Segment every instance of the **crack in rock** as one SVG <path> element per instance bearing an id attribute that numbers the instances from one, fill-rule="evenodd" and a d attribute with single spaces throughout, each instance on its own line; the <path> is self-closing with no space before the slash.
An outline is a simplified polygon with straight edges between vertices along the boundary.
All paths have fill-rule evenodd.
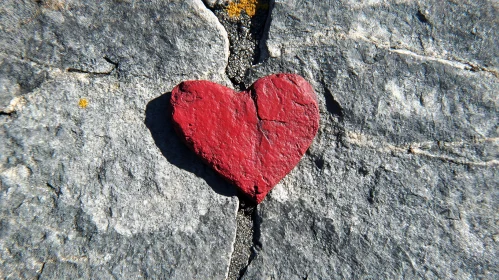
<path id="1" fill-rule="evenodd" d="M 229 56 L 226 68 L 226 74 L 233 85 L 234 89 L 241 91 L 246 88 L 244 81 L 247 75 L 248 69 L 257 63 L 268 57 L 268 52 L 261 47 L 261 42 L 266 40 L 268 34 L 269 20 L 273 5 L 274 0 L 256 0 L 255 5 L 256 9 L 254 15 L 248 15 L 243 9 L 238 17 L 228 16 L 227 7 L 230 1 L 204 1 L 206 7 L 213 12 L 227 32 L 229 43 Z M 241 279 L 244 275 L 248 266 L 256 256 L 261 247 L 260 238 L 260 219 L 257 213 L 257 206 L 246 206 L 244 198 L 240 197 L 240 204 L 236 219 L 237 223 L 236 237 L 229 267 L 227 279 Z M 252 98 L 255 104 L 259 126 L 262 121 L 274 121 L 272 120 L 265 120 L 260 117 L 258 113 L 258 107 L 256 97 L 252 93 Z M 264 136 L 266 137 L 265 133 L 261 131 Z"/>
<path id="2" fill-rule="evenodd" d="M 116 72 L 118 75 L 119 67 L 119 62 L 112 61 L 111 59 L 106 56 L 104 56 L 103 59 L 108 63 L 113 65 L 113 67 L 111 70 L 107 71 L 100 72 L 96 71 L 91 71 L 80 69 L 74 68 L 70 68 L 66 69 L 67 72 L 76 73 L 80 73 L 93 75 L 100 76 L 106 76 L 110 75 L 114 72 Z"/>
<path id="3" fill-rule="evenodd" d="M 265 51 L 261 51 L 260 42 L 267 37 L 268 27 L 267 21 L 273 5 L 271 0 L 255 0 L 255 14 L 249 15 L 243 9 L 239 16 L 229 16 L 227 9 L 226 3 L 207 6 L 216 16 L 227 32 L 230 45 L 228 63 L 226 69 L 226 74 L 233 84 L 234 88 L 241 91 L 245 88 L 244 81 L 247 75 L 248 69 L 263 59 Z"/>
<path id="4" fill-rule="evenodd" d="M 230 265 L 229 272 L 227 279 L 230 280 L 237 280 L 243 277 L 248 267 L 255 258 L 262 247 L 260 240 L 260 218 L 257 211 L 257 206 L 247 205 L 243 202 L 241 202 L 238 210 L 236 219 L 237 221 L 237 228 L 236 239 Z"/>

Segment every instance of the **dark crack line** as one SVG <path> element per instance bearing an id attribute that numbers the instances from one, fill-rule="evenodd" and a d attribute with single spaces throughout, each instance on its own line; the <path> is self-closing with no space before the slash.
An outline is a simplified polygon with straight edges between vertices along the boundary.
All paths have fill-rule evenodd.
<path id="1" fill-rule="evenodd" d="M 11 117 L 17 112 L 14 111 L 10 112 L 0 111 L 0 116 L 4 116 Z"/>
<path id="2" fill-rule="evenodd" d="M 118 73 L 119 67 L 119 62 L 116 62 L 110 59 L 109 57 L 105 56 L 102 58 L 111 65 L 112 63 L 113 67 L 111 70 L 103 72 L 88 71 L 86 70 L 74 68 L 67 68 L 66 71 L 72 73 L 80 73 L 93 75 L 98 76 L 108 76 L 112 74 L 114 72 Z"/>
<path id="3" fill-rule="evenodd" d="M 238 280 L 242 279 L 250 265 L 262 249 L 262 244 L 260 240 L 261 236 L 260 226 L 261 222 L 261 218 L 258 214 L 258 207 L 253 205 L 247 205 L 243 202 L 241 202 L 237 214 L 237 226 L 238 230 L 236 236 L 235 251 L 233 255 L 235 261 L 231 260 L 231 264 L 229 270 L 229 274 L 227 279 L 234 280 Z M 245 247 L 237 247 L 241 245 Z M 242 261 L 241 258 L 245 258 Z"/>
<path id="4" fill-rule="evenodd" d="M 114 69 L 110 71 L 102 72 L 87 71 L 85 70 L 74 68 L 67 68 L 67 72 L 74 73 L 80 73 L 93 75 L 100 76 L 106 76 L 111 75 L 111 74 L 114 70 Z"/>
<path id="5" fill-rule="evenodd" d="M 45 268 L 46 262 L 43 262 L 42 266 L 40 270 L 40 272 L 37 276 L 37 280 L 39 280 L 41 277 Z"/>
<path id="6" fill-rule="evenodd" d="M 53 191 L 57 198 L 59 198 L 61 194 L 62 193 L 60 188 L 58 188 L 47 182 L 46 185 L 49 189 Z"/>
<path id="7" fill-rule="evenodd" d="M 107 62 L 113 65 L 114 65 L 114 69 L 112 70 L 117 69 L 119 68 L 119 62 L 116 62 L 110 59 L 109 57 L 105 56 L 102 58 Z"/>

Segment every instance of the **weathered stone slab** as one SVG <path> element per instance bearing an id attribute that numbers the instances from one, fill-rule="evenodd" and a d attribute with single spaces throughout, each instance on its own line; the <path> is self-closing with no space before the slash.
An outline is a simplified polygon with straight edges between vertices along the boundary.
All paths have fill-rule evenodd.
<path id="1" fill-rule="evenodd" d="M 98 4 L 72 0 L 6 1 L 0 7 L 0 236 L 1 278 L 112 278 L 223 279 L 227 273 L 236 230 L 235 213 L 237 206 L 234 190 L 192 154 L 174 133 L 167 106 L 172 88 L 184 80 L 203 79 L 227 85 L 226 70 L 239 88 L 243 79 L 247 87 L 259 78 L 276 73 L 295 73 L 304 77 L 317 93 L 321 119 L 317 138 L 296 168 L 258 206 L 252 242 L 258 254 L 252 255 L 243 279 L 442 278 L 446 279 L 499 278 L 497 222 L 499 218 L 498 61 L 498 1 L 411 1 L 405 0 L 339 1 L 273 1 L 270 28 L 266 38 L 268 58 L 254 59 L 254 48 L 262 34 L 252 34 L 252 27 L 264 24 L 244 11 L 239 22 L 230 18 L 220 5 L 216 11 L 228 24 L 234 42 L 233 67 L 226 68 L 229 51 L 226 31 L 200 1 L 102 1 Z M 244 264 L 246 254 L 236 254 L 234 264 Z M 247 64 L 264 61 L 246 73 Z M 248 238 L 252 231 L 243 227 L 241 236 Z M 236 245 L 242 253 L 248 241 Z"/>
<path id="2" fill-rule="evenodd" d="M 492 1 L 467 2 L 369 1 L 362 4 L 357 1 L 275 1 L 267 45 L 271 57 L 264 63 L 253 68 L 246 84 L 273 72 L 292 72 L 302 75 L 311 82 L 318 94 L 321 113 L 321 128 L 305 159 L 269 195 L 266 201 L 258 206 L 260 225 L 258 253 L 247 269 L 244 279 L 265 279 L 438 278 L 452 279 L 497 278 L 499 274 L 498 251 L 498 236 L 494 226 L 498 222 L 499 171 L 498 105 L 499 79 L 497 75 L 499 48 L 492 38 L 498 38 L 497 5 Z"/>
<path id="3" fill-rule="evenodd" d="M 1 264 L 0 277 L 10 279 L 30 278 L 53 279 L 163 278 L 168 279 L 223 279 L 227 273 L 235 234 L 235 214 L 237 210 L 235 191 L 200 162 L 176 136 L 166 110 L 169 98 L 166 93 L 181 81 L 188 79 L 208 79 L 227 84 L 224 72 L 228 54 L 228 40 L 216 18 L 200 1 L 97 1 L 3 1 L 1 9 L 1 64 L 0 69 L 2 113 L 0 117 L 0 254 Z"/>

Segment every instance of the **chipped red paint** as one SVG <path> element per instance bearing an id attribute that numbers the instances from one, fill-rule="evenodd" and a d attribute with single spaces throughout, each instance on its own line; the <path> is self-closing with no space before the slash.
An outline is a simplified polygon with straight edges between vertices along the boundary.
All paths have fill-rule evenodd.
<path id="1" fill-rule="evenodd" d="M 294 168 L 310 145 L 317 132 L 319 124 L 319 113 L 316 96 L 312 87 L 306 80 L 296 74 L 276 74 L 259 79 L 247 91 L 238 92 L 210 81 L 186 81 L 175 87 L 172 92 L 171 103 L 173 110 L 173 121 L 178 134 L 196 154 L 221 175 L 236 186 L 248 197 L 257 203 L 261 202 L 269 191 L 288 173 Z"/>

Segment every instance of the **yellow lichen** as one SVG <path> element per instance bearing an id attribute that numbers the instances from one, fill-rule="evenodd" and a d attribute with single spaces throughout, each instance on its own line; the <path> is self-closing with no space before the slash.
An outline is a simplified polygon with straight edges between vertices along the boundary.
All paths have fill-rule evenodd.
<path id="1" fill-rule="evenodd" d="M 228 6 L 227 8 L 227 12 L 230 18 L 231 17 L 239 17 L 242 11 L 244 10 L 247 15 L 251 17 L 253 17 L 258 9 L 268 9 L 268 4 L 264 4 L 260 3 L 262 1 L 256 0 L 240 0 L 236 2 L 231 1 Z"/>
<path id="2" fill-rule="evenodd" d="M 87 107 L 89 103 L 87 99 L 85 98 L 80 98 L 79 102 L 78 104 L 80 108 L 85 108 Z"/>

